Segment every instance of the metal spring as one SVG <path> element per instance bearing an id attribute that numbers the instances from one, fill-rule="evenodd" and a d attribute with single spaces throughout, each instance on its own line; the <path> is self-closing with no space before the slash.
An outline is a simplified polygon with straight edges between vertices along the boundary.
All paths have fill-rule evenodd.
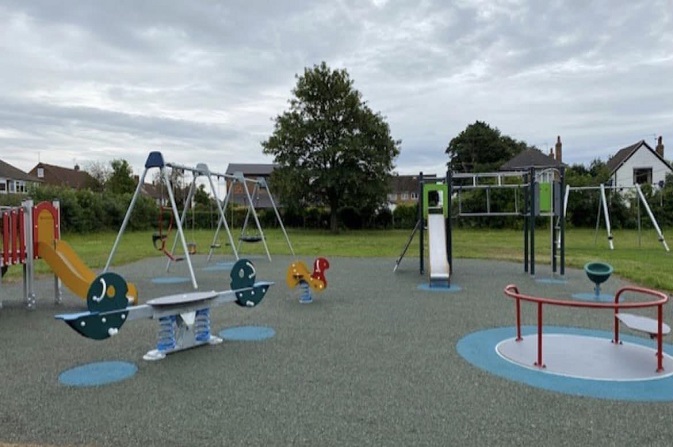
<path id="1" fill-rule="evenodd" d="M 175 329 L 176 323 L 176 318 L 175 314 L 170 316 L 162 317 L 159 320 L 160 327 L 159 334 L 159 339 L 157 345 L 157 350 L 163 352 L 171 350 L 176 347 Z"/>
<path id="2" fill-rule="evenodd" d="M 300 301 L 304 302 L 308 302 L 312 301 L 312 296 L 311 296 L 309 284 L 305 281 L 301 281 L 300 283 L 301 293 L 300 297 Z"/>
<path id="3" fill-rule="evenodd" d="M 210 311 L 210 308 L 200 309 L 196 313 L 194 328 L 195 334 L 195 339 L 200 342 L 205 342 L 209 341 L 211 336 L 210 327 Z"/>

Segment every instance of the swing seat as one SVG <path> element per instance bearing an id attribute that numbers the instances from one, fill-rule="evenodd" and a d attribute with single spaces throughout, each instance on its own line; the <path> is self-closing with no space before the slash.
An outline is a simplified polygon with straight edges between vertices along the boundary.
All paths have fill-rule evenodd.
<path id="1" fill-rule="evenodd" d="M 243 242 L 248 242 L 252 243 L 259 242 L 262 240 L 262 237 L 257 235 L 248 235 L 244 236 L 240 236 L 239 239 Z"/>
<path id="2" fill-rule="evenodd" d="M 157 244 L 158 241 L 162 241 L 161 242 L 165 241 L 167 236 L 164 234 L 154 233 L 152 236 L 152 242 L 155 248 L 158 250 L 162 251 L 163 249 L 162 244 Z"/>
<path id="3" fill-rule="evenodd" d="M 193 255 L 197 253 L 197 247 L 196 243 L 192 242 L 187 244 L 188 252 L 191 255 Z"/>

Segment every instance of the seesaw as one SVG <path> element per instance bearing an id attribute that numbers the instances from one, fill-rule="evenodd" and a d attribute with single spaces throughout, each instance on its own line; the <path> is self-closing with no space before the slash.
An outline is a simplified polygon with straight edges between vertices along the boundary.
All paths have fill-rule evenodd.
<path id="1" fill-rule="evenodd" d="M 159 321 L 160 328 L 156 347 L 142 357 L 146 360 L 159 360 L 165 358 L 166 354 L 206 344 L 221 344 L 222 339 L 211 334 L 210 323 L 210 308 L 232 302 L 247 308 L 254 307 L 262 301 L 272 282 L 255 282 L 256 273 L 253 263 L 241 258 L 233 267 L 230 273 L 231 281 L 231 290 L 223 291 L 195 292 L 166 296 L 150 300 L 144 305 L 129 306 L 127 297 L 128 285 L 120 275 L 110 272 L 99 275 L 90 286 L 87 296 L 87 312 L 56 315 L 55 318 L 65 321 L 70 327 L 85 337 L 97 340 L 106 339 L 117 334 L 126 321 L 142 319 L 154 319 Z"/>

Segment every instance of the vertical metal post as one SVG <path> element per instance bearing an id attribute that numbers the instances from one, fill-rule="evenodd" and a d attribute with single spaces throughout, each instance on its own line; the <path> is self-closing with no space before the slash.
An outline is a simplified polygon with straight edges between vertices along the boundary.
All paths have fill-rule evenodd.
<path id="1" fill-rule="evenodd" d="M 531 276 L 535 276 L 535 221 L 537 205 L 537 199 L 535 192 L 535 168 L 531 167 L 530 170 L 530 214 L 530 242 L 529 246 L 530 250 L 530 272 Z"/>
<path id="2" fill-rule="evenodd" d="M 538 340 L 537 349 L 537 361 L 534 365 L 541 368 L 545 367 L 542 360 L 543 338 L 543 303 L 538 301 L 537 305 L 538 309 L 537 334 L 537 342 Z"/>
<path id="3" fill-rule="evenodd" d="M 33 310 L 36 306 L 36 297 L 34 289 L 34 255 L 33 208 L 34 204 L 32 200 L 26 200 L 21 205 L 23 212 L 23 227 L 21 231 L 23 232 L 23 242 L 25 246 L 23 271 L 24 275 L 24 296 L 26 307 Z M 55 226 L 58 223 L 54 222 Z M 58 299 L 56 302 L 59 303 Z"/>
<path id="4" fill-rule="evenodd" d="M 657 320 L 657 368 L 656 372 L 661 372 L 664 370 L 663 363 L 663 340 L 662 342 L 663 334 L 663 305 L 659 304 L 657 307 L 657 312 L 658 316 Z"/>
<path id="5" fill-rule="evenodd" d="M 453 273 L 452 256 L 452 195 L 453 191 L 452 184 L 452 170 L 447 170 L 446 178 L 447 188 L 447 202 L 445 205 L 447 208 L 446 224 L 447 242 L 447 259 L 451 273 Z"/>
<path id="6" fill-rule="evenodd" d="M 524 202 L 524 213 L 523 211 L 524 219 L 524 272 L 528 274 L 529 268 L 529 226 L 531 210 L 530 201 L 530 195 L 529 191 L 525 191 L 523 196 Z"/>
<path id="7" fill-rule="evenodd" d="M 560 223 L 560 232 L 559 237 L 560 241 L 560 245 L 559 249 L 560 253 L 560 275 L 563 276 L 565 275 L 565 228 L 566 212 L 565 205 L 561 208 Z M 560 186 L 559 190 L 564 192 L 565 188 L 565 167 L 560 167 Z"/>
<path id="8" fill-rule="evenodd" d="M 418 220 L 420 223 L 420 230 L 419 237 L 420 243 L 419 248 L 420 254 L 419 258 L 420 266 L 420 274 L 423 275 L 424 273 L 424 240 L 425 224 L 423 211 L 424 201 L 423 173 L 422 171 L 421 171 L 419 174 L 419 189 L 418 212 Z"/>

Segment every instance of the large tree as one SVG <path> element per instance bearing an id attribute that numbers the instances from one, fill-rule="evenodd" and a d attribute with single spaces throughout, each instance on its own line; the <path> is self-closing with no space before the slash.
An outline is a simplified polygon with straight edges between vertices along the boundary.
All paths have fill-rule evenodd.
<path id="1" fill-rule="evenodd" d="M 264 153 L 273 155 L 278 166 L 273 173 L 272 182 L 283 203 L 304 206 L 308 204 L 323 204 L 330 208 L 330 229 L 334 232 L 338 231 L 338 209 L 345 205 L 371 208 L 372 203 L 384 204 L 386 200 L 389 182 L 389 175 L 394 167 L 394 160 L 399 153 L 400 142 L 391 138 L 389 126 L 381 115 L 372 111 L 355 88 L 346 70 L 332 70 L 323 62 L 296 76 L 297 83 L 289 103 L 289 110 L 276 117 L 274 131 L 267 141 L 262 143 Z"/>
<path id="2" fill-rule="evenodd" d="M 484 172 L 497 171 L 500 166 L 528 147 L 525 142 L 517 141 L 510 137 L 502 134 L 497 128 L 493 128 L 484 122 L 478 121 L 471 124 L 456 137 L 451 140 L 445 152 L 451 157 L 447 164 L 450 169 L 457 172 Z"/>
<path id="3" fill-rule="evenodd" d="M 116 194 L 133 193 L 136 187 L 136 181 L 133 176 L 133 172 L 132 168 L 126 160 L 122 159 L 115 159 L 110 162 L 111 172 L 105 184 L 105 188 L 109 192 Z"/>

